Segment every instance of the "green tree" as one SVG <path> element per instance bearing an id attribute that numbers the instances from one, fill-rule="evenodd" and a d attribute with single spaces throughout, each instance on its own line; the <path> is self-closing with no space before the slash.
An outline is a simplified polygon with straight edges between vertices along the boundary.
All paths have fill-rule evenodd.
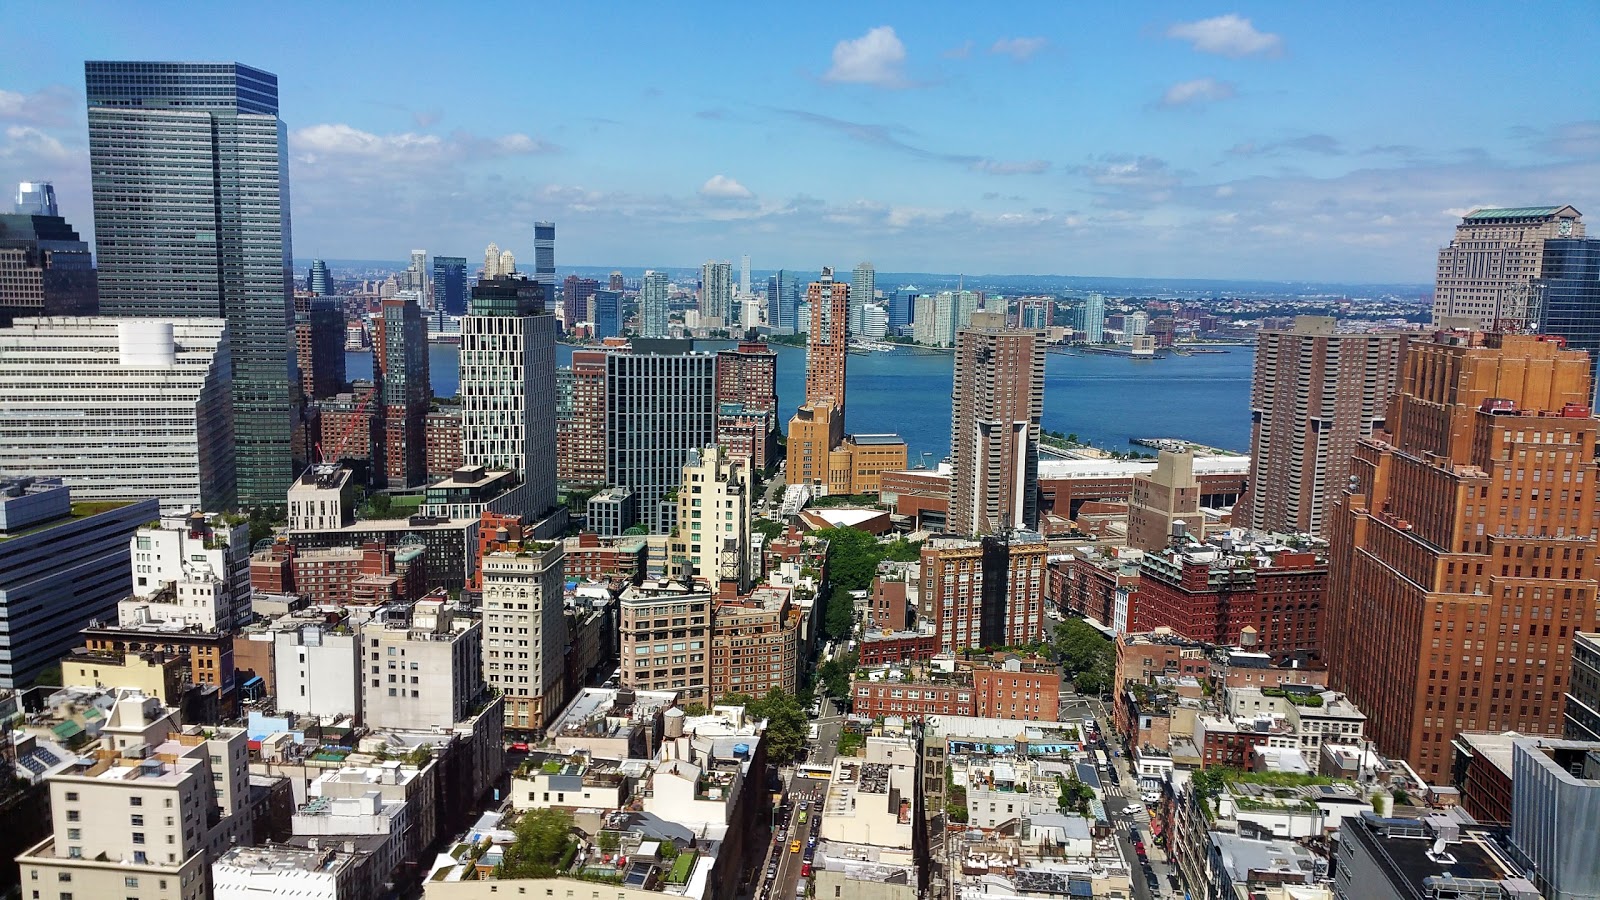
<path id="1" fill-rule="evenodd" d="M 824 631 L 829 638 L 836 641 L 848 638 L 852 632 L 855 622 L 855 612 L 854 599 L 848 591 L 836 585 L 830 594 L 825 610 Z"/>
<path id="2" fill-rule="evenodd" d="M 532 809 L 524 813 L 515 830 L 516 838 L 506 849 L 495 876 L 502 879 L 525 878 L 549 878 L 560 874 L 560 864 L 572 842 L 571 833 L 573 822 L 571 813 L 558 809 Z"/>
<path id="3" fill-rule="evenodd" d="M 859 662 L 859 655 L 853 651 L 821 664 L 819 668 L 819 679 L 825 691 L 829 696 L 845 699 L 849 699 L 851 679 Z"/>
<path id="4" fill-rule="evenodd" d="M 1075 773 L 1063 778 L 1058 776 L 1059 797 L 1058 804 L 1061 811 L 1071 811 L 1081 815 L 1087 815 L 1089 802 L 1094 799 L 1094 790 L 1080 781 Z"/>
<path id="5" fill-rule="evenodd" d="M 827 558 L 828 576 L 831 584 L 846 591 L 866 589 L 876 574 L 877 563 L 883 558 L 883 548 L 871 534 L 848 527 L 835 527 L 815 531 L 815 535 L 828 541 Z"/>
<path id="6" fill-rule="evenodd" d="M 921 541 L 909 541 L 902 538 L 892 542 L 885 547 L 884 558 L 891 561 L 904 562 L 915 562 L 920 559 Z"/>
<path id="7" fill-rule="evenodd" d="M 724 703 L 729 703 L 731 699 L 744 699 L 747 712 L 754 716 L 768 720 L 765 735 L 769 760 L 780 765 L 791 762 L 799 756 L 804 747 L 807 734 L 807 718 L 798 698 L 779 688 L 774 688 L 759 700 L 748 700 L 747 695 L 732 695 L 724 698 Z"/>
<path id="8" fill-rule="evenodd" d="M 389 494 L 381 493 L 373 494 L 369 499 L 369 509 L 372 516 L 380 519 L 389 513 L 392 506 L 392 499 Z"/>
<path id="9" fill-rule="evenodd" d="M 1072 679 L 1078 691 L 1085 694 L 1101 694 L 1110 686 L 1115 664 L 1115 647 L 1101 632 L 1080 619 L 1070 618 L 1057 625 L 1055 633 L 1054 652 L 1065 676 Z"/>
<path id="10" fill-rule="evenodd" d="M 757 533 L 762 534 L 769 542 L 777 539 L 782 536 L 784 529 L 783 525 L 774 521 L 762 518 L 755 518 L 752 524 L 752 530 Z"/>

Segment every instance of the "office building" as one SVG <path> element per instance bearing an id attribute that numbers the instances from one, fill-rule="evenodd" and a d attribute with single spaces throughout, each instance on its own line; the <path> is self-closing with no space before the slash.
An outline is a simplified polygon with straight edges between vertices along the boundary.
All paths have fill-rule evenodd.
<path id="1" fill-rule="evenodd" d="M 524 514 L 536 518 L 556 507 L 555 318 L 546 311 L 540 284 L 508 275 L 480 281 L 473 289 L 469 314 L 463 317 L 460 355 L 463 455 L 464 465 L 513 470 L 520 474 L 526 494 Z"/>
<path id="2" fill-rule="evenodd" d="M 846 283 L 834 281 L 832 267 L 824 267 L 820 279 L 808 285 L 807 298 L 811 311 L 807 346 L 806 391 L 805 401 L 809 403 L 829 399 L 842 413 L 845 409 L 846 375 L 848 356 L 848 323 L 850 288 Z"/>
<path id="3" fill-rule="evenodd" d="M 619 613 L 621 686 L 639 691 L 676 691 L 683 702 L 710 702 L 710 665 L 713 607 L 712 592 L 683 585 L 648 582 L 626 588 L 620 598 Z M 671 634 L 671 642 L 665 641 L 661 636 Z"/>
<path id="4" fill-rule="evenodd" d="M 849 329 L 851 335 L 859 336 L 865 332 L 865 309 L 874 299 L 876 290 L 875 285 L 875 271 L 871 262 L 861 262 L 856 265 L 853 271 L 849 299 Z"/>
<path id="5" fill-rule="evenodd" d="M 1561 693 L 1572 675 L 1566 650 L 1572 630 L 1592 631 L 1595 623 L 1594 498 L 1596 421 L 1588 410 L 1591 388 L 1587 355 L 1539 337 L 1496 333 L 1443 332 L 1409 344 L 1398 391 L 1389 404 L 1385 435 L 1358 442 L 1350 468 L 1350 486 L 1336 498 L 1330 517 L 1330 580 L 1324 614 L 1330 682 L 1371 715 L 1372 736 L 1382 752 L 1405 759 L 1425 778 L 1436 783 L 1449 777 L 1449 742 L 1462 730 L 1518 732 L 1553 737 L 1562 729 Z"/>
<path id="6" fill-rule="evenodd" d="M 885 305 L 878 303 L 871 303 L 864 306 L 863 312 L 861 336 L 870 340 L 881 340 L 888 334 L 888 319 Z"/>
<path id="7" fill-rule="evenodd" d="M 505 729 L 509 732 L 540 732 L 565 704 L 563 692 L 563 658 L 568 639 L 563 603 L 563 550 L 559 543 L 522 542 L 519 525 L 508 529 L 508 542 L 485 554 L 482 560 L 483 677 L 488 686 L 505 697 Z"/>
<path id="8" fill-rule="evenodd" d="M 1039 641 L 1048 629 L 1044 615 L 1048 546 L 1040 535 L 1016 531 L 1010 537 L 986 537 L 980 540 L 940 538 L 926 542 L 921 551 L 919 619 L 936 624 L 940 652 L 960 654 L 969 647 L 1015 646 Z"/>
<path id="9" fill-rule="evenodd" d="M 639 296 L 640 336 L 649 339 L 663 339 L 669 337 L 669 281 L 666 273 L 647 269 L 644 275 Z"/>
<path id="10" fill-rule="evenodd" d="M 1530 863 L 1532 880 L 1546 898 L 1575 898 L 1592 896 L 1600 882 L 1600 835 L 1592 825 L 1600 819 L 1600 745 L 1594 742 L 1517 737 L 1512 741 L 1512 809 L 1509 844 Z"/>
<path id="11" fill-rule="evenodd" d="M 606 351 L 573 350 L 571 368 L 562 371 L 567 388 L 567 398 L 557 416 L 557 479 L 563 485 L 594 487 L 607 484 L 606 455 Z"/>
<path id="12" fill-rule="evenodd" d="M 1569 348 L 1584 350 L 1590 354 L 1591 377 L 1600 383 L 1600 238 L 1554 238 L 1545 240 L 1540 277 L 1535 284 L 1539 333 L 1559 336 L 1565 339 Z"/>
<path id="13" fill-rule="evenodd" d="M 1002 313 L 979 313 L 957 335 L 952 396 L 952 473 L 948 531 L 959 536 L 991 534 L 1013 529 L 1035 530 L 1038 526 L 1038 449 L 1044 392 L 1045 344 L 1043 332 L 1007 329 Z"/>
<path id="14" fill-rule="evenodd" d="M 693 451 L 713 442 L 716 422 L 715 383 L 716 355 L 692 350 L 693 342 L 634 340 L 631 352 L 606 353 L 605 398 L 606 483 L 630 487 L 638 496 L 639 519 L 655 534 L 672 530 L 678 505 L 665 497 L 680 484 L 682 467 Z"/>
<path id="15" fill-rule="evenodd" d="M 40 672 L 57 662 L 80 642 L 79 631 L 93 620 L 108 621 L 116 616 L 117 603 L 127 592 L 130 563 L 130 539 L 138 527 L 160 515 L 155 499 L 123 502 L 73 502 L 71 489 L 56 479 L 12 477 L 0 481 L 0 612 L 0 689 L 15 690 L 29 685 Z"/>
<path id="16" fill-rule="evenodd" d="M 1334 875 L 1334 897 L 1368 900 L 1416 900 L 1448 896 L 1480 898 L 1484 900 L 1533 900 L 1540 895 L 1520 874 L 1506 852 L 1487 830 L 1449 810 L 1429 812 L 1421 817 L 1383 817 L 1369 809 L 1356 816 L 1346 816 L 1341 822 Z M 1230 858 L 1251 859 L 1235 849 L 1228 854 Z M 1260 865 L 1271 866 L 1264 854 L 1255 853 Z M 1297 881 L 1309 874 L 1303 871 L 1287 873 Z M 1244 840 L 1228 834 L 1232 846 L 1243 844 Z M 1212 840 L 1222 847 L 1221 835 L 1213 833 Z M 1275 883 L 1285 879 L 1275 875 Z"/>
<path id="17" fill-rule="evenodd" d="M 308 273 L 308 290 L 315 296 L 326 296 L 331 294 L 329 269 L 325 261 L 320 259 L 313 259 Z"/>
<path id="18" fill-rule="evenodd" d="M 1103 295 L 1097 294 L 1089 294 L 1084 299 L 1081 306 L 1077 310 L 1077 318 L 1074 324 L 1075 335 L 1079 343 L 1096 344 L 1104 343 L 1105 303 Z"/>
<path id="19" fill-rule="evenodd" d="M 20 215 L 58 217 L 59 213 L 53 184 L 49 182 L 20 182 L 16 192 L 13 212 Z"/>
<path id="20" fill-rule="evenodd" d="M 1545 240 L 1556 238 L 1582 238 L 1585 232 L 1580 212 L 1570 206 L 1476 209 L 1463 217 L 1450 244 L 1439 251 L 1433 313 L 1435 324 L 1461 324 L 1464 319 L 1485 330 L 1519 330 L 1538 320 L 1534 282 L 1542 276 Z"/>
<path id="21" fill-rule="evenodd" d="M 686 584 L 702 581 L 714 586 L 731 583 L 738 595 L 747 592 L 752 580 L 751 559 L 752 482 L 749 461 L 713 444 L 692 452 L 683 467 L 678 496 L 677 530 L 669 542 L 667 576 Z"/>
<path id="22" fill-rule="evenodd" d="M 906 335 L 912 327 L 914 322 L 915 303 L 918 297 L 918 290 L 913 286 L 906 286 L 898 289 L 889 295 L 887 306 L 887 324 L 888 334 L 896 336 Z"/>
<path id="23" fill-rule="evenodd" d="M 769 276 L 766 287 L 767 311 L 768 324 L 774 334 L 786 335 L 796 333 L 798 309 L 800 302 L 797 283 L 794 275 L 780 269 L 775 275 Z"/>
<path id="24" fill-rule="evenodd" d="M 409 297 L 383 300 L 374 343 L 374 356 L 379 393 L 378 413 L 381 436 L 373 469 L 373 482 L 390 488 L 407 488 L 421 485 L 427 478 L 425 419 L 429 410 L 431 395 L 426 327 L 421 310 L 415 299 Z"/>
<path id="25" fill-rule="evenodd" d="M 299 386 L 305 400 L 312 401 L 333 397 L 346 389 L 345 341 L 346 321 L 339 301 L 335 298 L 313 296 L 308 298 L 296 297 L 294 340 Z"/>
<path id="26" fill-rule="evenodd" d="M 1572 668 L 1565 697 L 1565 720 L 1563 732 L 1567 739 L 1600 742 L 1600 634 L 1574 631 L 1572 646 Z"/>
<path id="27" fill-rule="evenodd" d="M 741 296 L 751 296 L 750 256 L 744 253 L 741 257 L 739 292 Z"/>
<path id="28" fill-rule="evenodd" d="M 545 297 L 552 302 L 556 295 L 556 275 L 555 252 L 556 226 L 554 222 L 542 221 L 534 224 L 535 240 L 535 267 L 534 278 L 543 288 Z M 501 275 L 510 273 L 502 270 Z"/>
<path id="29" fill-rule="evenodd" d="M 277 76 L 237 63 L 216 64 L 88 61 L 85 65 L 101 312 L 116 317 L 226 318 L 231 362 L 238 500 L 242 505 L 279 503 L 294 476 L 291 454 L 291 375 L 292 269 L 285 125 L 279 117 Z M 192 240 L 173 240 L 175 234 L 193 234 Z"/>
<path id="30" fill-rule="evenodd" d="M 200 627 L 204 630 L 231 631 L 252 621 L 249 526 L 242 518 L 197 512 L 163 518 L 139 528 L 130 539 L 132 568 L 131 591 L 118 609 L 119 626 L 133 627 L 157 621 Z"/>
<path id="31" fill-rule="evenodd" d="M 1177 539 L 1180 544 L 1187 535 L 1202 540 L 1204 536 L 1204 519 L 1200 512 L 1201 486 L 1194 473 L 1194 456 L 1190 450 L 1173 451 L 1164 449 L 1159 452 L 1154 472 L 1135 474 L 1128 504 L 1128 546 L 1149 552 L 1165 550 Z"/>
<path id="32" fill-rule="evenodd" d="M 210 896 L 208 866 L 235 844 L 252 844 L 254 829 L 246 731 L 236 728 L 181 726 L 175 713 L 155 698 L 120 690 L 101 733 L 108 735 L 101 748 L 48 778 L 53 834 L 16 857 L 24 883 L 47 885 L 51 896 L 98 898 L 134 896 L 159 900 L 197 900 Z"/>
<path id="33" fill-rule="evenodd" d="M 52 214 L 20 212 L 16 214 L 0 214 L 0 327 L 8 326 L 17 317 L 93 315 L 98 311 L 98 290 L 94 265 L 88 246 L 62 217 Z M 54 190 L 46 197 L 40 197 L 36 186 L 24 183 L 17 208 L 54 208 Z"/>
<path id="34" fill-rule="evenodd" d="M 563 282 L 561 295 L 562 303 L 562 317 L 565 330 L 569 333 L 579 324 L 591 321 L 591 299 L 598 288 L 598 281 L 570 274 Z"/>
<path id="35" fill-rule="evenodd" d="M 804 403 L 789 421 L 786 439 L 786 455 L 785 478 L 788 485 L 827 486 L 831 484 L 831 450 L 841 444 L 844 438 L 844 413 L 829 399 Z"/>
<path id="36" fill-rule="evenodd" d="M 458 616 L 442 591 L 415 602 L 383 606 L 360 629 L 361 654 L 369 660 L 362 688 L 362 719 L 367 728 L 434 731 L 468 719 L 473 705 L 484 693 L 483 623 L 472 617 Z"/>
<path id="37" fill-rule="evenodd" d="M 615 270 L 608 276 L 608 289 L 616 292 L 620 294 L 625 292 L 626 288 L 625 278 L 620 270 Z"/>
<path id="38" fill-rule="evenodd" d="M 733 310 L 733 292 L 731 263 L 708 261 L 701 267 L 701 285 L 698 306 L 701 327 L 720 328 L 728 325 L 737 318 Z"/>
<path id="39" fill-rule="evenodd" d="M 433 260 L 432 275 L 433 309 L 450 316 L 460 316 L 467 312 L 467 288 L 466 281 L 467 259 L 463 257 L 435 256 Z"/>
<path id="40" fill-rule="evenodd" d="M 586 505 L 587 520 L 586 525 L 587 531 L 602 537 L 620 537 L 638 521 L 638 507 L 636 495 L 626 487 L 614 486 L 602 490 L 590 497 Z"/>
<path id="41" fill-rule="evenodd" d="M 621 335 L 621 323 L 622 291 L 614 289 L 596 289 L 592 295 L 590 313 L 593 326 L 592 338 L 600 341 Z"/>
<path id="42" fill-rule="evenodd" d="M 1401 333 L 1338 333 L 1332 317 L 1298 316 L 1291 330 L 1263 330 L 1258 334 L 1252 389 L 1252 486 L 1236 516 L 1251 528 L 1268 532 L 1324 534 L 1327 507 L 1347 483 L 1349 461 L 1358 442 L 1382 430 L 1389 401 L 1395 390 L 1408 336 Z"/>
<path id="43" fill-rule="evenodd" d="M 221 319 L 118 319 L 103 317 L 66 317 L 21 320 L 0 332 L 0 396 L 6 415 L 0 415 L 0 473 L 61 476 L 80 501 L 123 501 L 155 497 L 166 510 L 229 509 L 236 505 L 233 419 L 228 390 L 231 369 L 226 325 Z"/>

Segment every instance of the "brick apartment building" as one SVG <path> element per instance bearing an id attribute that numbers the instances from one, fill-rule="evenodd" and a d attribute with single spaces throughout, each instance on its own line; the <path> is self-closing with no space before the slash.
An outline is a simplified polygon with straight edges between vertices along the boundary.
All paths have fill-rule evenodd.
<path id="1" fill-rule="evenodd" d="M 1140 560 L 1139 585 L 1129 605 L 1127 631 L 1146 632 L 1165 625 L 1184 637 L 1220 645 L 1236 644 L 1247 627 L 1252 628 L 1260 650 L 1270 653 L 1321 647 L 1321 610 L 1327 587 L 1327 558 L 1318 552 L 1269 547 L 1233 550 L 1205 545 L 1190 545 L 1183 548 L 1145 554 Z"/>

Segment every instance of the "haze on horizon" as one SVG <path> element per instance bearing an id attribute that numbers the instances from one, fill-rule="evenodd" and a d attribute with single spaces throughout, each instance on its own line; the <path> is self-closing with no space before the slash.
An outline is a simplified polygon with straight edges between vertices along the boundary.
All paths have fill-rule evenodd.
<path id="1" fill-rule="evenodd" d="M 557 264 L 689 266 L 748 253 L 760 271 L 807 260 L 844 266 L 870 258 L 881 272 L 969 272 L 1361 283 L 1431 283 L 1436 252 L 1470 208 L 1567 203 L 1600 216 L 1600 17 L 1582 0 L 1532 6 L 1395 7 L 1391 5 L 1155 4 L 1103 8 L 1027 3 L 975 22 L 968 6 L 814 4 L 770 9 L 731 4 L 696 6 L 694 15 L 644 3 L 597 17 L 587 9 L 502 3 L 447 17 L 435 6 L 396 4 L 358 18 L 332 18 L 325 3 L 283 2 L 260 29 L 260 7 L 221 2 L 203 14 L 178 3 L 75 5 L 17 23 L 0 70 L 0 181 L 53 180 L 66 218 L 92 240 L 82 66 L 85 59 L 230 59 L 275 72 L 289 134 L 295 258 L 400 259 L 413 247 L 474 260 L 491 240 L 531 260 L 533 220 L 558 223 Z"/>

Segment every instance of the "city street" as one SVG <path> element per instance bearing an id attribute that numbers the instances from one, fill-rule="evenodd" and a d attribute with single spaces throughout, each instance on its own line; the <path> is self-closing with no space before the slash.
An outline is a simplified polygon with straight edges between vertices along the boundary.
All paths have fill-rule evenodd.
<path id="1" fill-rule="evenodd" d="M 782 816 L 782 827 L 774 831 L 762 872 L 762 890 L 756 894 L 757 900 L 793 900 L 797 894 L 796 888 L 802 877 L 801 872 L 809 851 L 808 842 L 820 829 L 818 819 L 827 788 L 827 781 L 794 775 L 787 784 L 787 808 L 780 807 L 776 814 Z M 767 876 L 775 870 L 775 876 Z"/>
<path id="2" fill-rule="evenodd" d="M 1164 851 L 1156 845 L 1151 831 L 1149 814 L 1141 800 L 1137 780 L 1126 757 L 1118 755 L 1120 749 L 1111 727 L 1111 718 L 1104 704 L 1097 697 L 1085 697 L 1063 691 L 1060 721 L 1079 721 L 1092 717 L 1100 724 L 1103 748 L 1111 757 L 1112 771 L 1101 771 L 1103 801 L 1121 852 L 1130 869 L 1133 893 L 1138 900 L 1165 900 L 1183 895 L 1171 891 L 1170 868 Z M 1147 857 L 1141 861 L 1134 845 L 1134 832 L 1145 845 Z M 1151 891 L 1146 872 L 1154 873 L 1158 889 Z"/>
<path id="3" fill-rule="evenodd" d="M 811 749 L 807 758 L 808 762 L 818 765 L 831 765 L 836 755 L 838 743 L 844 723 L 844 713 L 839 710 L 833 698 L 823 698 L 822 703 L 821 715 L 813 721 L 819 730 L 817 740 L 810 743 Z"/>

